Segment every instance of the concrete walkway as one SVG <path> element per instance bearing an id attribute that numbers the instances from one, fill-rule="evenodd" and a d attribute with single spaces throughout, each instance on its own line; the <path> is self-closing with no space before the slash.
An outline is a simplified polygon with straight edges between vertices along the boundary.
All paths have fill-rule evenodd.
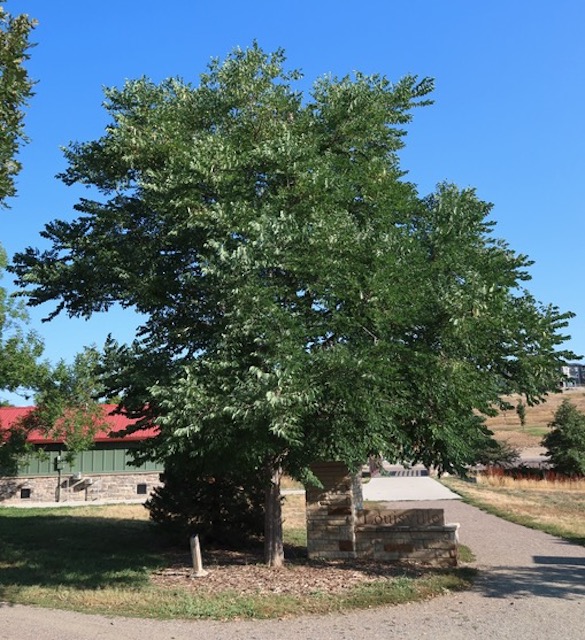
<path id="1" fill-rule="evenodd" d="M 460 500 L 459 496 L 434 479 L 428 476 L 413 477 L 374 477 L 363 485 L 363 499 L 369 501 L 410 501 L 433 500 Z"/>

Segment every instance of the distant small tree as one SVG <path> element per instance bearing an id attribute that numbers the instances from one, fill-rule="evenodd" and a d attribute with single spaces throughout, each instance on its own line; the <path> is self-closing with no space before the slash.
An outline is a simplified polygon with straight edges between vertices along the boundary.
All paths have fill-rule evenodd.
<path id="1" fill-rule="evenodd" d="M 506 442 L 502 442 L 492 439 L 485 443 L 480 443 L 477 449 L 477 464 L 481 465 L 503 467 L 510 467 L 514 466 L 519 462 L 520 456 L 520 451 Z"/>
<path id="2" fill-rule="evenodd" d="M 526 423 L 526 406 L 522 400 L 521 398 L 518 402 L 516 406 L 516 412 L 520 421 L 521 426 L 524 427 Z"/>
<path id="3" fill-rule="evenodd" d="M 29 444 L 28 437 L 31 432 L 41 433 L 54 440 L 61 442 L 65 448 L 65 458 L 69 463 L 73 462 L 77 454 L 93 447 L 95 434 L 107 426 L 105 411 L 99 400 L 103 397 L 103 390 L 99 383 L 99 369 L 100 353 L 93 347 L 88 347 L 76 356 L 72 365 L 61 361 L 54 366 L 44 363 L 36 368 L 35 391 L 34 395 L 35 407 L 8 428 L 0 432 L 0 475 L 14 475 L 25 457 L 34 454 L 42 457 L 44 453 Z"/>
<path id="4" fill-rule="evenodd" d="M 542 445 L 547 448 L 554 469 L 564 474 L 571 475 L 585 475 L 585 414 L 577 409 L 570 401 L 564 400 L 555 413 L 553 422 L 549 425 L 552 430 L 543 438 Z"/>
<path id="5" fill-rule="evenodd" d="M 77 355 L 71 365 L 61 361 L 53 367 L 48 367 L 38 384 L 35 396 L 35 409 L 26 416 L 22 425 L 25 430 L 39 430 L 64 443 L 67 449 L 66 458 L 71 462 L 79 452 L 89 449 L 93 446 L 95 433 L 106 427 L 106 415 L 100 400 L 103 396 L 103 390 L 99 383 L 98 372 L 100 353 L 93 347 L 87 347 Z"/>

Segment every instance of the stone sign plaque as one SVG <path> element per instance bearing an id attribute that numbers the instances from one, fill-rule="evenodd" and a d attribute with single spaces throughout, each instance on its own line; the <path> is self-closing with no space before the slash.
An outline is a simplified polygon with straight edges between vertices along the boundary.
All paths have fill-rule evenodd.
<path id="1" fill-rule="evenodd" d="M 420 509 L 398 510 L 372 509 L 358 511 L 356 525 L 360 528 L 369 527 L 400 528 L 420 528 L 445 525 L 443 509 Z"/>

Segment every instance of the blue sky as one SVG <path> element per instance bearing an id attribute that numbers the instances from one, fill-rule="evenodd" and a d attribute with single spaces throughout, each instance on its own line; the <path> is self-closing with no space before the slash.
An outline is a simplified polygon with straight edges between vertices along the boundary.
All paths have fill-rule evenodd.
<path id="1" fill-rule="evenodd" d="M 307 91 L 315 79 L 327 73 L 342 76 L 353 71 L 380 73 L 395 81 L 407 73 L 436 78 L 435 105 L 415 112 L 402 156 L 403 166 L 424 195 L 442 180 L 476 188 L 480 198 L 494 203 L 495 236 L 506 239 L 515 250 L 534 259 L 530 289 L 537 299 L 577 313 L 568 330 L 572 337 L 568 346 L 585 355 L 585 304 L 582 261 L 585 237 L 582 189 L 585 141 L 583 106 L 585 99 L 585 4 L 580 0 L 492 0 L 483 3 L 466 0 L 363 0 L 359 2 L 320 0 L 238 1 L 166 0 L 7 0 L 5 7 L 11 13 L 27 13 L 40 22 L 31 39 L 36 43 L 28 68 L 38 83 L 27 114 L 27 131 L 31 141 L 20 155 L 25 167 L 18 181 L 19 194 L 8 211 L 0 212 L 0 241 L 10 255 L 29 246 L 44 246 L 38 232 L 53 218 L 70 219 L 82 189 L 66 187 L 53 177 L 65 167 L 60 148 L 72 141 L 87 141 L 100 136 L 106 123 L 102 89 L 144 75 L 156 81 L 175 75 L 195 84 L 212 56 L 223 58 L 234 46 L 247 47 L 255 38 L 266 51 L 284 47 L 290 68 L 300 68 L 306 76 L 300 87 Z M 53 309 L 49 306 L 31 311 L 32 325 L 45 339 L 47 358 L 69 360 L 87 344 L 102 345 L 108 332 L 122 340 L 131 340 L 137 318 L 118 310 L 86 321 L 61 317 L 43 325 L 39 320 Z"/>

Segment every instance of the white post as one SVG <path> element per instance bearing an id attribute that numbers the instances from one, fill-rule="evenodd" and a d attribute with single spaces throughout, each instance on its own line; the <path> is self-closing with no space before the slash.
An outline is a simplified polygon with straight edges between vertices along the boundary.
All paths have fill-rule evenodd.
<path id="1" fill-rule="evenodd" d="M 198 535 L 192 535 L 190 539 L 190 544 L 193 567 L 193 577 L 203 577 L 209 574 L 203 569 L 202 564 L 202 560 L 201 556 L 200 545 Z"/>

